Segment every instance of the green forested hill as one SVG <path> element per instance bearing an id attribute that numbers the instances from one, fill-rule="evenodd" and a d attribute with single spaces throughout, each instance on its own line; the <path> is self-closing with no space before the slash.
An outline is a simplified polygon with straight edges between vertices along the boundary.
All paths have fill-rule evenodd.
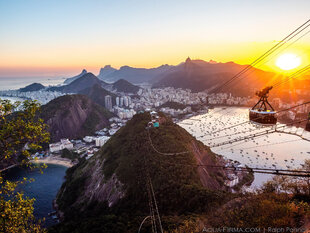
<path id="1" fill-rule="evenodd" d="M 164 228 L 168 229 L 173 228 L 183 220 L 189 218 L 194 214 L 204 213 L 223 201 L 229 196 L 224 190 L 223 186 L 224 174 L 222 170 L 207 170 L 204 178 L 195 166 L 197 153 L 201 153 L 205 163 L 217 164 L 223 162 L 201 143 L 197 141 L 182 128 L 174 124 L 165 116 L 161 116 L 161 124 L 159 128 L 150 130 L 150 135 L 154 144 L 159 151 L 171 152 L 190 151 L 186 154 L 176 155 L 161 155 L 155 152 L 150 145 L 146 128 L 151 116 L 147 113 L 136 115 L 107 142 L 94 157 L 68 170 L 66 181 L 59 192 L 57 202 L 64 213 L 64 222 L 55 228 L 60 232 L 81 232 L 87 228 L 87 232 L 136 232 L 140 223 L 149 213 L 148 200 L 146 186 L 147 171 L 151 178 L 158 204 L 159 211 L 162 216 Z M 151 226 L 147 222 L 142 232 L 149 232 Z"/>

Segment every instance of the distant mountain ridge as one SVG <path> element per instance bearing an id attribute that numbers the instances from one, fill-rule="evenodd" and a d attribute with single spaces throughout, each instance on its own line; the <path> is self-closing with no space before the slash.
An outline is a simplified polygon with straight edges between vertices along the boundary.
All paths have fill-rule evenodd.
<path id="1" fill-rule="evenodd" d="M 123 79 L 128 81 L 134 84 L 139 83 L 143 83 L 152 82 L 153 79 L 155 79 L 160 76 L 169 71 L 172 66 L 167 65 L 163 65 L 155 68 L 146 69 L 148 68 L 135 68 L 127 66 L 123 66 L 119 69 L 112 68 L 109 64 L 103 68 L 101 68 L 98 78 L 106 82 L 114 82 L 120 79 Z"/>
<path id="2" fill-rule="evenodd" d="M 188 89 L 192 90 L 194 92 L 209 90 L 209 91 L 224 83 L 246 67 L 246 65 L 240 65 L 233 62 L 221 63 L 217 63 L 213 61 L 207 62 L 200 60 L 192 60 L 188 57 L 185 63 L 183 63 L 178 66 L 174 67 L 174 69 L 155 82 L 152 87 L 157 88 L 170 87 Z M 224 91 L 241 95 L 252 95 L 255 91 L 259 89 L 276 74 L 253 68 L 254 72 L 250 72 L 245 75 L 246 78 L 241 78 L 238 83 L 238 85 L 231 85 L 229 90 L 224 90 Z"/>
<path id="3" fill-rule="evenodd" d="M 110 83 L 122 79 L 134 84 L 143 83 L 147 83 L 152 84 L 152 87 L 157 88 L 170 87 L 188 89 L 196 92 L 214 89 L 231 78 L 246 67 L 248 65 L 242 65 L 232 62 L 221 63 L 211 60 L 208 62 L 201 60 L 192 60 L 188 57 L 186 61 L 174 66 L 168 65 L 164 65 L 154 68 L 147 69 L 145 68 L 135 68 L 127 66 L 122 66 L 120 69 L 116 69 L 108 65 L 101 69 L 98 78 Z M 246 74 L 247 78 L 243 78 L 242 82 L 230 89 L 224 91 L 239 94 L 246 96 L 252 94 L 266 84 L 266 82 L 272 79 L 275 75 L 274 73 L 265 71 L 256 68 L 252 68 L 253 71 Z M 240 89 L 240 86 L 245 87 Z"/>

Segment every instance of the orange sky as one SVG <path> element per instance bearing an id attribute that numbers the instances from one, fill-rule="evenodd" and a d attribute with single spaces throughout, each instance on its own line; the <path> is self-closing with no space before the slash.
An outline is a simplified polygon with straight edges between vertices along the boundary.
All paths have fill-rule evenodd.
<path id="1" fill-rule="evenodd" d="M 300 1 L 298 5 L 293 1 L 285 0 L 277 0 L 271 1 L 265 0 L 255 1 L 235 0 L 207 1 L 197 0 L 194 5 L 192 1 L 144 1 L 134 0 L 129 2 L 91 1 L 30 0 L 25 3 L 17 4 L 13 1 L 0 1 L 0 14 L 0 77 L 29 76 L 70 76 L 80 72 L 84 68 L 97 74 L 100 68 L 109 64 L 116 68 L 125 65 L 136 67 L 155 67 L 164 64 L 176 65 L 185 60 L 188 56 L 193 59 L 212 60 L 223 62 L 233 61 L 240 64 L 249 64 L 272 46 L 291 32 L 308 19 L 310 6 L 310 1 Z M 283 52 L 295 53 L 303 59 L 300 68 L 310 62 L 310 38 L 309 34 Z M 275 65 L 276 59 L 280 54 L 258 67 L 265 70 L 281 72 Z"/>

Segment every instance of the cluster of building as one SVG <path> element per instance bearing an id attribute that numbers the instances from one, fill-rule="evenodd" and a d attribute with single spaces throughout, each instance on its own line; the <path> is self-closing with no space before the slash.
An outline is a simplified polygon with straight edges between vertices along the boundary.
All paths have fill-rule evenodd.
<path id="1" fill-rule="evenodd" d="M 13 97 L 17 97 L 25 99 L 33 100 L 37 100 L 42 105 L 47 103 L 56 98 L 67 94 L 55 91 L 47 91 L 43 90 L 27 92 L 21 92 L 17 90 L 6 90 L 4 91 L 0 91 L 0 95 L 2 96 Z"/>
<path id="2" fill-rule="evenodd" d="M 233 187 L 237 185 L 243 178 L 246 174 L 244 171 L 244 169 L 246 166 L 237 161 L 229 160 L 227 161 L 226 162 L 225 167 L 233 168 L 235 169 L 230 169 L 226 170 L 227 180 L 225 180 L 225 185 L 232 188 Z"/>
<path id="3" fill-rule="evenodd" d="M 171 101 L 184 104 L 185 105 L 192 105 L 201 104 L 202 102 L 206 102 L 207 96 L 208 95 L 204 92 L 193 93 L 188 89 L 185 90 L 180 88 L 176 89 L 171 87 L 165 87 L 167 88 L 144 89 L 140 89 L 138 93 L 139 98 L 133 99 L 134 107 L 137 109 L 156 108 L 162 105 L 167 102 Z"/>
<path id="4" fill-rule="evenodd" d="M 86 136 L 81 140 L 77 140 L 61 139 L 60 142 L 50 144 L 49 147 L 49 152 L 53 154 L 54 153 L 59 154 L 63 149 L 67 149 L 77 153 L 80 157 L 84 157 L 87 159 L 93 156 L 95 152 L 97 152 L 110 138 L 113 135 L 123 126 L 124 126 L 126 121 L 115 117 L 109 119 L 110 123 L 110 124 L 109 128 L 104 128 L 100 130 L 96 131 L 94 136 Z"/>
<path id="5" fill-rule="evenodd" d="M 189 106 L 182 109 L 177 109 L 166 107 L 160 108 L 159 110 L 164 113 L 167 114 L 172 115 L 170 116 L 176 117 L 181 115 L 185 115 L 191 113 L 192 113 L 192 108 Z"/>
<path id="6" fill-rule="evenodd" d="M 49 151 L 52 155 L 54 153 L 59 154 L 63 149 L 67 149 L 74 152 L 78 154 L 81 158 L 84 157 L 87 159 L 93 156 L 95 152 L 97 152 L 99 149 L 101 147 L 108 141 L 110 137 L 106 136 L 86 136 L 81 140 L 77 140 L 61 139 L 60 142 L 50 144 L 49 147 Z"/>
<path id="7" fill-rule="evenodd" d="M 117 106 L 115 106 L 114 109 L 114 113 L 121 119 L 131 119 L 136 113 L 136 111 L 135 110 L 131 108 L 131 109 L 122 108 Z"/>
<path id="8" fill-rule="evenodd" d="M 50 144 L 49 147 L 51 153 L 60 151 L 64 149 L 69 149 L 69 150 L 73 149 L 73 143 L 71 142 L 67 139 L 61 139 L 61 141 L 56 143 Z"/>
<path id="9" fill-rule="evenodd" d="M 116 104 L 114 106 L 112 96 L 108 95 L 106 96 L 105 97 L 105 108 L 106 108 L 110 111 L 115 113 L 120 119 L 129 119 L 133 117 L 136 113 L 136 112 L 134 109 L 134 104 L 132 104 L 132 100 L 130 96 L 125 96 L 127 95 L 121 96 L 117 96 L 115 100 Z"/>
<path id="10" fill-rule="evenodd" d="M 219 93 L 215 94 L 212 94 L 208 96 L 208 103 L 212 105 L 221 105 L 240 106 L 250 106 L 254 105 L 257 101 L 257 100 L 250 97 L 244 97 L 232 96 L 232 94 L 224 93 Z"/>
<path id="11" fill-rule="evenodd" d="M 292 108 L 290 111 L 286 111 L 282 113 L 281 112 L 281 116 L 291 120 L 294 120 L 298 118 L 303 118 L 307 117 L 310 111 L 310 105 L 303 105 L 302 104 L 307 101 L 302 99 L 301 100 L 294 102 L 287 103 L 282 101 L 280 98 L 273 98 L 271 102 L 272 105 L 277 111 L 280 110 Z M 291 107 L 296 106 L 298 105 L 302 105 L 298 107 L 293 108 Z"/>

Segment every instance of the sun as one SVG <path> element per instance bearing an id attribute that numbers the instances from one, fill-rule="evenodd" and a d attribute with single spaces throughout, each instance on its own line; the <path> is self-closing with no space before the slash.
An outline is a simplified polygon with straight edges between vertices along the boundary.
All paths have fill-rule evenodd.
<path id="1" fill-rule="evenodd" d="M 276 64 L 280 69 L 285 70 L 290 70 L 295 68 L 301 65 L 301 58 L 295 54 L 287 53 L 282 55 L 276 60 Z"/>

